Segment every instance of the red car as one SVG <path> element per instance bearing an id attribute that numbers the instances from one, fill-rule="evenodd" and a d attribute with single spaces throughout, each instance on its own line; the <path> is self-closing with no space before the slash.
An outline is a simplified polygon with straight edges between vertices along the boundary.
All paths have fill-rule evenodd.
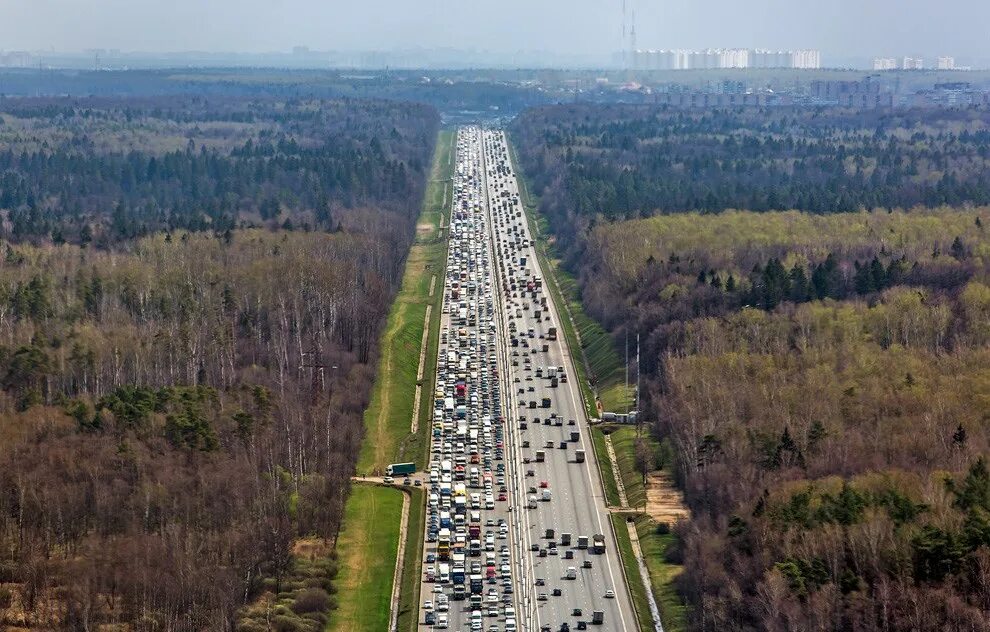
<path id="1" fill-rule="evenodd" d="M 549 483 L 546 481 L 541 481 L 539 487 L 544 489 L 549 488 Z"/>
<path id="2" fill-rule="evenodd" d="M 507 499 L 507 495 L 504 493 L 500 493 L 498 497 L 498 500 L 501 501 L 506 501 Z"/>

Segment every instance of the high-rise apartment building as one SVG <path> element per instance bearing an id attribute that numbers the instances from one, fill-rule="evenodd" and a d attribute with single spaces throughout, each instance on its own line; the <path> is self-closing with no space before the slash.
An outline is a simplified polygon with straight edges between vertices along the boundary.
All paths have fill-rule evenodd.
<path id="1" fill-rule="evenodd" d="M 637 50 L 632 56 L 633 67 L 640 69 L 671 70 L 698 69 L 769 68 L 788 68 L 811 69 L 821 68 L 821 56 L 818 50 L 772 51 L 761 49 L 736 49 L 677 50 Z"/>
<path id="2" fill-rule="evenodd" d="M 948 56 L 942 56 L 937 58 L 936 67 L 939 70 L 952 70 L 956 69 L 954 57 Z"/>

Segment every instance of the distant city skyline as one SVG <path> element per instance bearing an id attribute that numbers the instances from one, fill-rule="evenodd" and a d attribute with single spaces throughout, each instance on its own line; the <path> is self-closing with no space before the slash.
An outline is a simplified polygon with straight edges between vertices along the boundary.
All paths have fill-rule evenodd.
<path id="1" fill-rule="evenodd" d="M 615 51 L 628 50 L 630 42 L 623 38 L 622 0 L 502 0 L 493 3 L 474 0 L 365 0 L 359 3 L 309 0 L 175 0 L 165 3 L 148 0 L 90 0 L 82 11 L 79 0 L 6 0 L 0 30 L 0 51 L 82 51 L 96 48 L 155 53 L 184 51 L 266 53 L 306 46 L 314 50 L 379 51 L 444 48 L 483 51 L 510 59 L 522 51 L 536 62 L 542 50 L 549 56 L 607 60 Z M 986 64 L 990 57 L 985 25 L 990 24 L 990 3 L 980 0 L 946 0 L 940 3 L 918 0 L 835 0 L 811 3 L 792 0 L 708 1 L 626 0 L 627 39 L 635 12 L 638 49 L 766 48 L 773 50 L 820 49 L 825 66 L 843 65 L 850 59 L 868 67 L 875 57 L 927 57 L 952 56 L 964 63 Z"/>

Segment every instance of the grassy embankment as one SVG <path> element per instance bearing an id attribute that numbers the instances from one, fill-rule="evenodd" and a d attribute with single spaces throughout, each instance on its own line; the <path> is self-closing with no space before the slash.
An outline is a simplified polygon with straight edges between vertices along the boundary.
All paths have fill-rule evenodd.
<path id="1" fill-rule="evenodd" d="M 398 489 L 358 483 L 353 486 L 346 505 L 344 526 L 337 545 L 339 572 L 335 582 L 338 607 L 331 614 L 327 629 L 332 631 L 365 632 L 378 632 L 388 629 L 393 578 L 398 545 L 403 493 Z"/>
<path id="2" fill-rule="evenodd" d="M 625 386 L 624 362 L 608 333 L 584 311 L 575 277 L 562 268 L 560 257 L 551 238 L 546 219 L 537 213 L 538 204 L 520 170 L 514 148 L 510 142 L 509 149 L 520 180 L 522 200 L 532 233 L 537 242 L 537 255 L 544 270 L 551 272 L 546 284 L 561 313 L 561 328 L 570 348 L 580 350 L 575 362 L 589 416 L 597 417 L 596 395 L 603 411 L 624 412 L 632 404 L 633 392 Z M 682 567 L 666 562 L 666 549 L 673 545 L 675 536 L 669 533 L 659 535 L 656 523 L 644 514 L 628 514 L 636 519 L 637 531 L 650 574 L 654 596 L 659 605 L 665 629 L 669 632 L 679 632 L 686 629 L 685 609 L 676 591 L 674 580 Z M 600 424 L 592 429 L 591 434 L 595 454 L 602 476 L 607 501 L 610 506 L 620 506 L 616 474 L 622 479 L 629 505 L 634 508 L 645 504 L 646 492 L 641 475 L 635 471 L 635 427 L 603 427 L 610 432 L 620 472 L 615 473 L 606 451 L 603 428 Z M 642 583 L 625 524 L 625 514 L 613 514 L 612 518 L 623 564 L 627 571 L 634 604 L 642 630 L 653 629 L 645 587 Z"/>
<path id="3" fill-rule="evenodd" d="M 417 235 L 408 257 L 400 290 L 389 312 L 385 331 L 380 342 L 381 356 L 370 405 L 365 414 L 366 437 L 357 466 L 358 474 L 382 472 L 387 464 L 393 462 L 415 461 L 421 468 L 425 463 L 428 445 L 427 437 L 435 379 L 436 354 L 439 335 L 439 318 L 443 287 L 443 273 L 446 259 L 447 229 L 440 230 L 441 220 L 446 228 L 452 189 L 450 180 L 453 167 L 455 134 L 454 130 L 442 130 L 438 139 L 430 181 L 417 227 Z M 412 434 L 410 425 L 413 412 L 424 323 L 427 305 L 433 305 L 423 374 L 422 401 L 419 411 L 419 432 Z M 433 297 L 428 294 L 434 274 L 436 279 Z"/>
<path id="4" fill-rule="evenodd" d="M 390 462 L 414 461 L 420 469 L 426 464 L 435 377 L 449 216 L 449 207 L 453 193 L 451 180 L 456 136 L 455 130 L 442 130 L 438 138 L 431 177 L 418 223 L 416 238 L 409 253 L 400 290 L 391 307 L 380 344 L 381 356 L 370 405 L 365 414 L 366 436 L 357 467 L 358 474 L 381 473 Z M 347 549 L 341 549 L 341 566 L 374 559 L 377 566 L 383 555 L 390 559 L 381 565 L 381 576 L 370 577 L 357 591 L 347 591 L 344 571 L 338 581 L 339 614 L 332 618 L 330 630 L 360 629 L 379 630 L 388 629 L 390 605 L 401 513 L 394 516 L 378 515 L 373 522 L 364 519 L 348 520 L 340 541 L 349 543 Z M 414 630 L 417 624 L 425 496 L 421 489 L 409 489 L 410 504 L 399 599 L 398 625 L 400 630 Z M 428 305 L 432 306 L 425 354 L 417 433 L 412 433 L 411 428 L 426 313 Z M 348 515 L 359 510 L 351 505 L 370 503 L 365 497 L 390 496 L 401 493 L 394 489 L 356 485 L 362 496 L 348 500 Z M 355 619 L 342 613 L 355 613 L 370 609 L 376 613 Z M 431 282 L 435 292 L 430 296 Z"/>

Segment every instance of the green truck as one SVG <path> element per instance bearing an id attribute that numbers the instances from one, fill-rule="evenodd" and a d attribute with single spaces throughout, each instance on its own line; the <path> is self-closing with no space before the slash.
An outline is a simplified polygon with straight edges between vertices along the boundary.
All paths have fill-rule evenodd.
<path id="1" fill-rule="evenodd" d="M 416 468 L 414 463 L 411 462 L 407 463 L 394 463 L 387 466 L 386 470 L 387 476 L 401 476 L 411 474 L 415 472 Z"/>

